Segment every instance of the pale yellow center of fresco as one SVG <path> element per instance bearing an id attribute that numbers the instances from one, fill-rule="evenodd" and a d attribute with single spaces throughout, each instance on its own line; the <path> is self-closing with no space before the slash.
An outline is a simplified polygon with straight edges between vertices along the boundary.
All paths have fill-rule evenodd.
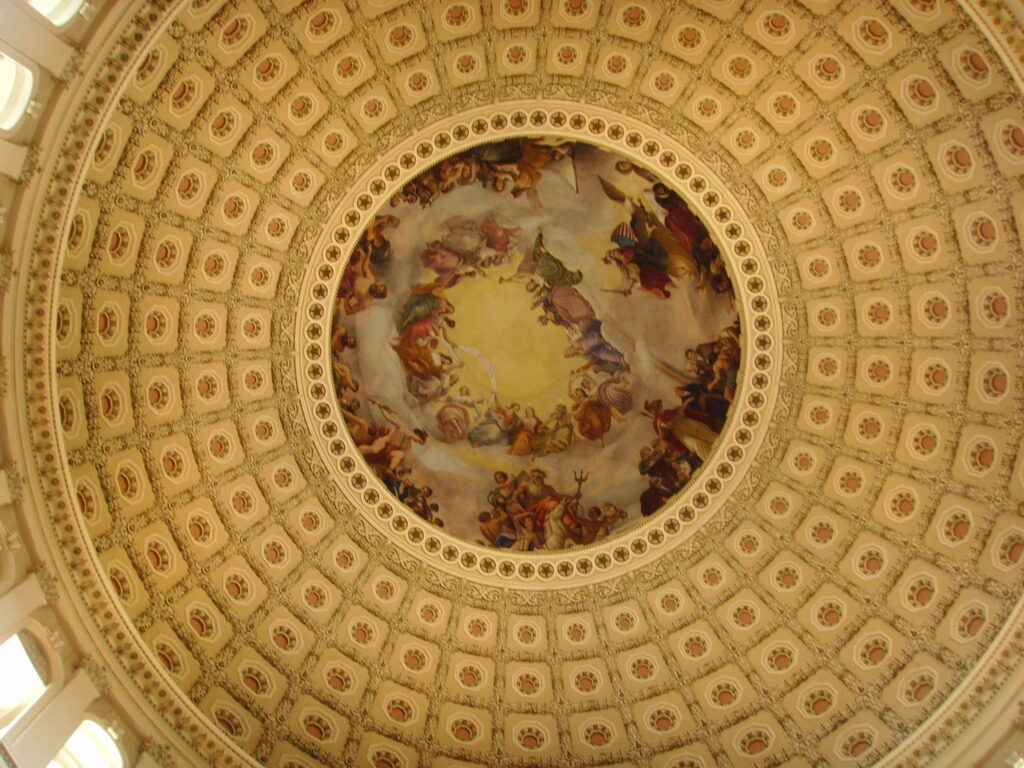
<path id="1" fill-rule="evenodd" d="M 446 291 L 446 296 L 455 308 L 456 327 L 449 331 L 449 337 L 454 344 L 476 350 L 490 364 L 494 377 L 498 402 L 505 406 L 520 403 L 520 413 L 532 406 L 541 419 L 546 419 L 557 404 L 569 402 L 567 386 L 573 371 L 584 362 L 577 355 L 566 359 L 566 331 L 555 324 L 542 325 L 537 319 L 543 314 L 541 309 L 531 307 L 534 297 L 521 282 L 499 282 L 499 277 L 511 277 L 521 257 L 517 252 L 510 263 L 488 269 L 486 276 L 463 280 Z M 460 382 L 453 387 L 456 391 L 461 383 L 468 386 L 473 397 L 488 396 L 492 390 L 492 383 L 485 364 L 472 353 L 461 349 L 465 367 L 459 372 Z"/>

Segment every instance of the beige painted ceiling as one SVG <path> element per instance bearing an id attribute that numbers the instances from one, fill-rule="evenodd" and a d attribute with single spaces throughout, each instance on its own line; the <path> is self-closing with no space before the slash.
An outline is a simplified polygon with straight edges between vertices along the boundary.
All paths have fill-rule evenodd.
<path id="1" fill-rule="evenodd" d="M 823 1 L 490 0 L 197 0 L 138 4 L 93 57 L 41 175 L 19 287 L 23 341 L 16 385 L 21 421 L 16 437 L 57 572 L 75 596 L 70 609 L 140 706 L 208 764 L 289 766 L 630 765 L 662 767 L 924 765 L 970 721 L 949 713 L 981 707 L 1020 661 L 1020 566 L 1024 557 L 1020 228 L 1024 222 L 1024 114 L 1012 51 L 1013 16 L 991 3 L 984 13 L 943 0 Z M 600 545 L 554 553 L 499 554 L 453 538 L 404 511 L 360 460 L 333 401 L 327 340 L 340 271 L 363 226 L 407 179 L 458 148 L 531 131 L 600 143 L 657 171 L 703 216 L 729 262 L 746 342 L 736 407 L 703 473 L 663 512 Z"/>

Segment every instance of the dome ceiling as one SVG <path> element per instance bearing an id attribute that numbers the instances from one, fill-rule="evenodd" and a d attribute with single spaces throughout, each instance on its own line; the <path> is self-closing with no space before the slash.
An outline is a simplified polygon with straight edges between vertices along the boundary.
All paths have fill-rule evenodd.
<path id="1" fill-rule="evenodd" d="M 981 707 L 995 692 L 977 680 L 1010 673 L 1019 655 L 1019 582 L 1024 553 L 1020 306 L 1024 119 L 1017 82 L 970 12 L 944 0 L 659 3 L 652 0 L 461 0 L 457 2 L 194 0 L 138 8 L 93 67 L 44 179 L 20 292 L 25 307 L 18 443 L 48 525 L 57 570 L 97 648 L 148 714 L 204 764 L 294 766 L 630 765 L 663 767 L 918 765 L 967 725 L 949 713 Z"/>

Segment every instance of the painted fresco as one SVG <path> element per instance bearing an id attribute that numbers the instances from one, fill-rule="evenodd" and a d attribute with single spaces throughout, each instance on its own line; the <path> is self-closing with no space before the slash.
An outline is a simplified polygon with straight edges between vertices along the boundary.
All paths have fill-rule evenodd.
<path id="1" fill-rule="evenodd" d="M 684 486 L 710 452 L 734 395 L 740 359 L 740 336 L 731 283 L 708 231 L 679 196 L 648 171 L 603 148 L 542 137 L 489 143 L 446 159 L 407 184 L 373 221 L 355 249 L 341 282 L 332 337 L 335 385 L 348 428 L 364 458 L 396 497 L 420 517 L 468 540 L 512 550 L 561 549 L 595 542 L 658 510 Z"/>

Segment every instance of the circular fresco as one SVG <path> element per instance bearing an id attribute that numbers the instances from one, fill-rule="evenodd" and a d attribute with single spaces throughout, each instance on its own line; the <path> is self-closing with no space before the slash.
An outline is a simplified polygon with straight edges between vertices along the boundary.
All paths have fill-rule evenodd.
<path id="1" fill-rule="evenodd" d="M 725 264 L 707 229 L 676 192 L 646 169 L 606 149 L 553 136 L 492 141 L 447 158 L 410 181 L 372 221 L 354 249 L 340 284 L 332 336 L 334 383 L 348 429 L 361 454 L 391 492 L 417 515 L 470 542 L 520 551 L 561 549 L 598 542 L 640 517 L 653 514 L 686 485 L 710 453 L 735 395 L 740 358 L 739 320 Z"/>

